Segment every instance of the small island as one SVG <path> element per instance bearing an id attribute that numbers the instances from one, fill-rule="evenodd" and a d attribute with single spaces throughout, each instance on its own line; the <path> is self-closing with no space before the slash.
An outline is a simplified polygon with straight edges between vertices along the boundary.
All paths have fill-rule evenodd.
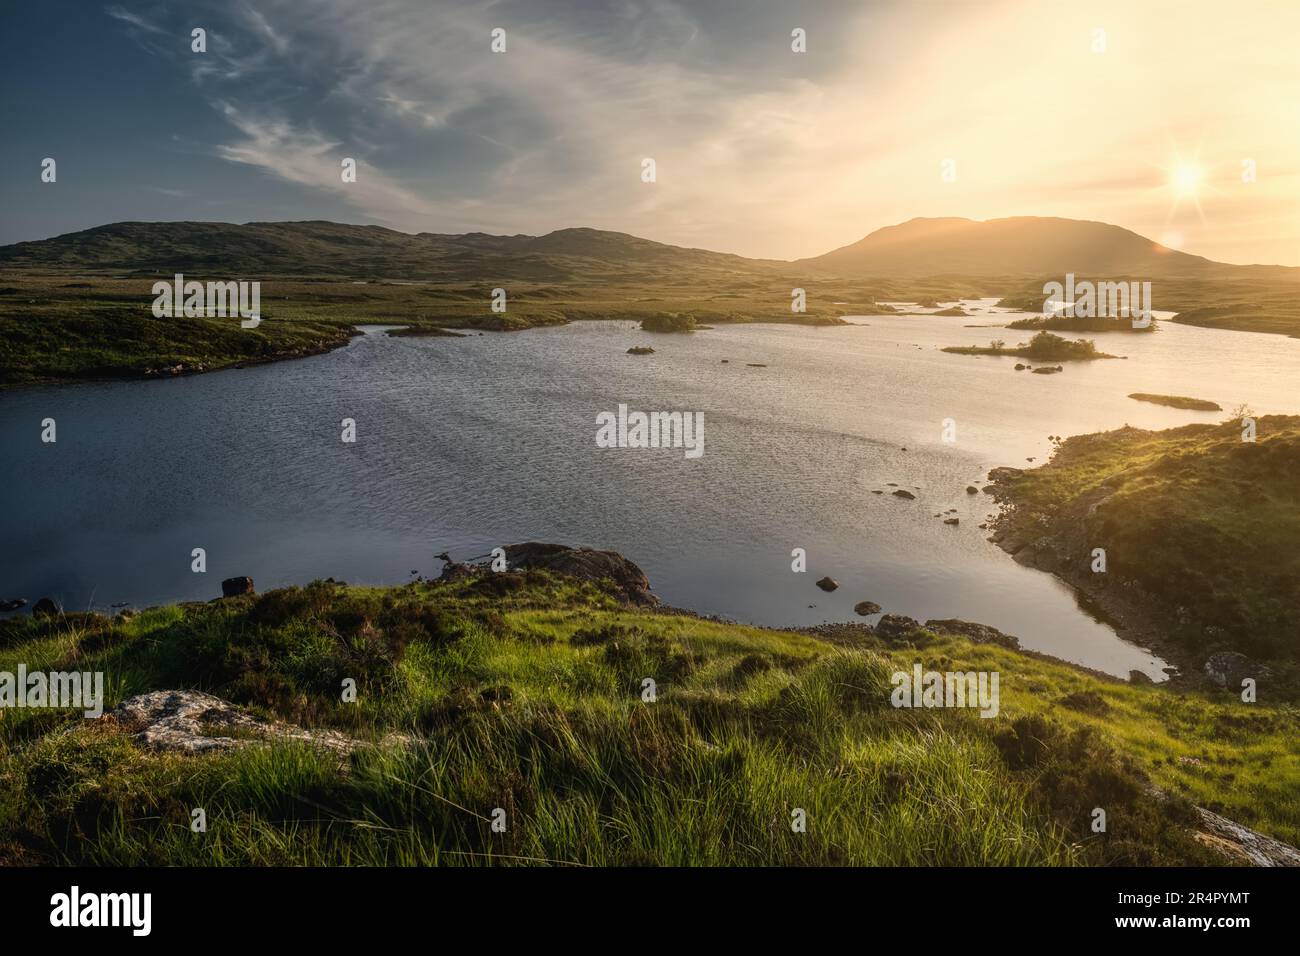
<path id="1" fill-rule="evenodd" d="M 1040 331 L 1028 344 L 1022 343 L 1014 347 L 1007 347 L 1003 340 L 994 340 L 987 346 L 960 346 L 944 347 L 942 351 L 955 354 L 974 355 L 1017 356 L 1043 361 L 1110 359 L 1119 357 L 1098 351 L 1093 341 L 1084 339 L 1076 340 L 1066 339 L 1046 331 Z"/>
<path id="2" fill-rule="evenodd" d="M 1186 397 L 1145 393 L 1132 393 L 1127 396 L 1132 399 L 1181 409 L 1204 411 L 1221 411 L 1222 407 L 1217 403 L 1210 401 Z"/>
<path id="3" fill-rule="evenodd" d="M 1152 319 L 1139 326 L 1127 318 L 1118 318 L 1107 316 L 1097 316 L 1091 317 L 1059 315 L 1057 316 L 1037 316 L 1013 321 L 1004 326 L 1009 329 L 1026 330 L 1050 330 L 1088 332 L 1124 332 L 1145 333 L 1154 331 L 1157 323 Z"/>

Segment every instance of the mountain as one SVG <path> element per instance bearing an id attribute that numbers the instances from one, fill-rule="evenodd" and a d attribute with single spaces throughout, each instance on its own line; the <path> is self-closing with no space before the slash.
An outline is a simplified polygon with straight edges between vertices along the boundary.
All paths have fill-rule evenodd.
<path id="1" fill-rule="evenodd" d="M 766 263 L 734 255 L 672 246 L 621 233 L 584 228 L 563 229 L 541 236 L 517 235 L 405 233 L 378 226 L 349 225 L 322 221 L 229 223 L 184 221 L 180 222 L 119 222 L 43 240 L 0 246 L 0 267 L 27 271 L 102 272 L 155 276 L 174 273 L 273 276 L 344 276 L 447 281 L 498 279 L 565 281 L 611 278 L 634 280 L 660 276 L 666 268 L 730 275 L 763 270 Z"/>
<path id="2" fill-rule="evenodd" d="M 1063 275 L 1070 271 L 1081 276 L 1197 276 L 1222 268 L 1223 264 L 1168 248 L 1124 228 L 1103 223 L 1059 218 L 1018 217 L 979 221 L 961 218 L 919 218 L 875 231 L 859 241 L 820 256 L 802 260 L 798 263 L 823 272 L 849 277 L 892 277 L 934 275 Z"/>
<path id="3" fill-rule="evenodd" d="M 121 222 L 41 240 L 0 247 L 0 268 L 37 272 L 105 273 L 152 276 L 181 272 L 194 275 L 317 276 L 398 279 L 416 281 L 660 282 L 669 277 L 698 282 L 819 274 L 850 279 L 911 279 L 927 276 L 1060 276 L 1101 277 L 1281 279 L 1292 283 L 1300 278 L 1300 268 L 1229 265 L 1173 250 L 1126 229 L 1105 223 L 1058 218 L 1017 217 L 982 221 L 959 218 L 920 218 L 878 229 L 857 242 L 816 257 L 787 263 L 675 246 L 622 233 L 585 228 L 565 228 L 541 236 L 519 235 L 405 233 L 378 226 L 341 224 L 326 221 L 229 223 L 207 222 Z"/>

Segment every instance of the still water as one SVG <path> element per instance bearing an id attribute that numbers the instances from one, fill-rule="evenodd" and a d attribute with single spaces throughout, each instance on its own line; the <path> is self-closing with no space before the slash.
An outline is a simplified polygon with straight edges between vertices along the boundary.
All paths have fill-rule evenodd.
<path id="1" fill-rule="evenodd" d="M 1163 324 L 1154 335 L 1095 335 L 1100 348 L 1128 360 L 1067 364 L 1063 374 L 1044 376 L 1012 371 L 1016 359 L 944 355 L 939 347 L 1027 339 L 1022 332 L 963 327 L 1017 317 L 970 302 L 973 317 L 921 315 L 852 317 L 853 327 L 729 326 L 685 336 L 652 336 L 622 321 L 460 338 L 392 338 L 371 326 L 346 348 L 315 358 L 178 379 L 31 389 L 0 394 L 0 480 L 6 505 L 0 559 L 0 598 L 52 596 L 70 610 L 212 598 L 224 577 L 249 574 L 260 590 L 329 576 L 355 583 L 396 583 L 439 572 L 438 551 L 463 559 L 518 540 L 545 540 L 618 550 L 641 565 L 666 603 L 777 627 L 856 619 L 851 607 L 865 598 L 917 619 L 957 617 L 989 624 L 1020 637 L 1025 646 L 1121 675 L 1135 667 L 1159 679 L 1163 661 L 1126 642 L 1078 607 L 1071 590 L 1045 573 L 1018 566 L 976 527 L 992 509 L 990 497 L 964 493 L 993 467 L 1046 461 L 1052 436 L 1131 426 L 1155 428 L 1220 419 L 1242 402 L 1259 413 L 1296 412 L 1300 340 Z M 637 411 L 703 411 L 705 454 L 689 460 L 680 449 L 597 448 L 596 417 L 622 403 Z M 1174 410 L 1130 400 L 1134 390 L 1218 400 L 1222 414 Z M 57 419 L 58 443 L 41 444 L 40 421 Z M 791 573 L 793 548 L 807 549 L 808 574 Z M 191 550 L 206 549 L 208 573 L 191 573 Z M 826 595 L 812 584 L 824 574 L 837 579 L 840 590 Z M 343 418 L 356 419 L 356 443 L 340 441 Z M 941 441 L 945 418 L 956 421 L 956 443 Z M 918 496 L 910 502 L 889 495 L 891 481 Z M 962 523 L 954 528 L 933 515 L 952 508 Z M 626 355 L 634 344 L 653 344 L 654 355 Z"/>

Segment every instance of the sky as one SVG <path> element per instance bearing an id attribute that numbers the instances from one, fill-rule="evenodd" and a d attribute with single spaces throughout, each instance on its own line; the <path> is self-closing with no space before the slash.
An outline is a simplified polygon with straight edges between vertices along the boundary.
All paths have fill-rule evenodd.
<path id="1" fill-rule="evenodd" d="M 759 0 L 536 0 L 446 3 L 435 0 L 236 0 L 104 3 L 87 0 L 7 1 L 0 8 L 0 243 L 37 239 L 121 220 L 329 220 L 383 225 L 409 232 L 539 234 L 576 225 L 615 230 L 675 244 L 782 260 L 817 255 L 912 217 L 1046 215 L 1113 222 L 1176 248 L 1228 262 L 1300 265 L 1300 2 L 1294 0 L 1072 2 L 1051 0 L 776 3 Z M 357 161 L 356 182 L 342 182 L 342 159 Z M 41 182 L 42 160 L 56 160 L 56 182 Z M 194 28 L 206 30 L 206 53 L 191 50 Z M 492 30 L 505 30 L 505 52 L 492 52 Z M 806 53 L 792 51 L 794 29 L 806 34 Z M 655 180 L 642 181 L 646 158 L 655 162 Z"/>

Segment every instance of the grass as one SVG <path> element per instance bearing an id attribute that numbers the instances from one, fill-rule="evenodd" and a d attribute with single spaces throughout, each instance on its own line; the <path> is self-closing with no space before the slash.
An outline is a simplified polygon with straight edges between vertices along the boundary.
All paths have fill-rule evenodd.
<path id="1" fill-rule="evenodd" d="M 1149 614 L 1160 619 L 1164 638 L 1198 660 L 1214 650 L 1231 649 L 1276 662 L 1280 672 L 1289 672 L 1300 659 L 1300 547 L 1300 416 L 1266 416 L 1256 419 L 1255 441 L 1244 441 L 1240 415 L 1219 424 L 1198 424 L 1157 432 L 1129 428 L 1066 439 L 1049 463 L 1000 483 L 1013 509 L 1000 523 L 1005 531 L 1024 540 L 1054 539 L 1076 581 L 1089 564 L 1093 547 L 1107 550 L 1107 588 L 1130 581 L 1144 594 Z"/>
<path id="2" fill-rule="evenodd" d="M 1188 833 L 1193 801 L 1292 842 L 1300 837 L 1296 711 L 1267 703 L 1244 709 L 1234 697 L 1104 681 L 1065 665 L 920 629 L 891 644 L 860 630 L 834 641 L 659 612 L 630 611 L 595 586 L 538 572 L 509 572 L 457 582 L 370 589 L 325 583 L 214 602 L 152 609 L 124 618 L 13 619 L 0 629 L 0 668 L 105 670 L 111 701 L 156 688 L 201 688 L 286 721 L 341 730 L 376 743 L 343 757 L 295 744 L 191 757 L 141 750 L 113 720 L 85 721 L 51 711 L 0 711 L 0 863 L 173 865 L 631 865 L 1052 865 L 1222 863 Z M 918 663 L 939 670 L 995 670 L 1001 674 L 1001 713 L 992 721 L 958 710 L 898 710 L 889 706 L 890 674 Z M 1095 835 L 1088 826 L 1094 806 L 1107 808 L 1109 832 Z M 356 704 L 338 700 L 345 676 L 361 688 Z M 192 833 L 190 811 L 206 812 L 208 832 Z M 1162 803 L 1145 794 L 1148 781 L 1175 795 Z M 655 702 L 641 699 L 646 676 L 658 682 Z M 790 828 L 795 808 L 806 811 L 806 833 Z M 505 832 L 490 826 L 497 808 L 505 810 Z M 406 743 L 378 743 L 395 730 Z"/>
<path id="3" fill-rule="evenodd" d="M 1128 397 L 1132 399 L 1181 409 L 1207 411 L 1221 411 L 1222 407 L 1217 403 L 1211 401 L 1179 396 L 1166 395 L 1149 393 L 1132 393 Z"/>

